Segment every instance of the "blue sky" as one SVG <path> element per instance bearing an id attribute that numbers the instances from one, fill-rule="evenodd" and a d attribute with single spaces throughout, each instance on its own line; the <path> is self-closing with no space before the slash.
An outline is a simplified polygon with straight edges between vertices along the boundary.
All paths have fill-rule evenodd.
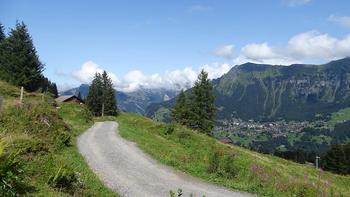
<path id="1" fill-rule="evenodd" d="M 92 73 L 104 69 L 110 73 L 118 89 L 131 91 L 141 87 L 170 87 L 176 85 L 184 88 L 194 82 L 197 71 L 203 68 L 207 69 L 211 78 L 216 78 L 229 70 L 232 66 L 249 61 L 260 63 L 285 64 L 296 63 L 320 63 L 350 55 L 350 2 L 346 0 L 241 0 L 195 1 L 191 0 L 165 1 L 69 1 L 65 0 L 55 1 L 35 0 L 37 1 L 0 0 L 0 21 L 8 30 L 15 25 L 16 20 L 23 21 L 27 24 L 42 62 L 46 64 L 45 75 L 57 82 L 60 88 L 64 89 L 88 82 L 91 78 Z"/>

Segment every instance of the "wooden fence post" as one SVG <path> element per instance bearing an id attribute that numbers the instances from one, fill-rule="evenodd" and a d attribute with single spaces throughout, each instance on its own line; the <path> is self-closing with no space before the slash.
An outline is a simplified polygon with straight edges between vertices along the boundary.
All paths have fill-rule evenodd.
<path id="1" fill-rule="evenodd" d="M 24 89 L 22 85 L 20 95 L 20 101 L 22 104 L 23 99 L 23 95 Z"/>

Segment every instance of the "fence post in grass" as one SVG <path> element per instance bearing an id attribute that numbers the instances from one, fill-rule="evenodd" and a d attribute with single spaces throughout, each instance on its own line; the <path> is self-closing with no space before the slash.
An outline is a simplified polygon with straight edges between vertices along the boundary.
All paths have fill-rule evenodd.
<path id="1" fill-rule="evenodd" d="M 316 156 L 316 169 L 320 168 L 319 167 L 319 161 L 320 157 L 318 156 Z"/>
<path id="2" fill-rule="evenodd" d="M 22 104 L 23 99 L 23 95 L 24 91 L 23 85 L 21 88 L 20 97 L 20 101 Z"/>
<path id="3" fill-rule="evenodd" d="M 4 97 L 0 96 L 0 112 L 1 114 L 3 103 L 3 98 Z"/>

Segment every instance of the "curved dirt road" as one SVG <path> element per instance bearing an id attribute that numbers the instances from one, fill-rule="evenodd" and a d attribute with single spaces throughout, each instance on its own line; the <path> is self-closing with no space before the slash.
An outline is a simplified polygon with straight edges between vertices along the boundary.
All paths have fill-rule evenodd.
<path id="1" fill-rule="evenodd" d="M 250 195 L 237 192 L 207 183 L 191 177 L 164 165 L 152 159 L 138 148 L 135 143 L 126 140 L 119 136 L 117 129 L 119 125 L 115 122 L 98 122 L 84 133 L 78 138 L 78 147 L 80 152 L 87 161 L 89 165 L 106 185 L 118 193 L 123 196 L 138 197 L 168 197 L 170 190 L 177 191 L 177 188 L 181 188 L 184 192 L 184 196 L 188 197 L 190 193 L 195 195 L 193 196 L 220 197 L 252 196 Z"/>

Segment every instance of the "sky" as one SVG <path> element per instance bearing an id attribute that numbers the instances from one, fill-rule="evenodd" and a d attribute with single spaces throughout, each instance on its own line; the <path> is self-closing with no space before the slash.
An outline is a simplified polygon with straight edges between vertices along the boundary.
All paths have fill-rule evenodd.
<path id="1" fill-rule="evenodd" d="M 101 0 L 97 1 L 69 0 L 52 1 L 42 0 L 0 0 L 0 21 L 5 27 L 7 32 L 14 27 L 17 21 L 22 21 L 27 25 L 40 58 L 45 65 L 45 76 L 57 83 L 60 91 L 90 82 L 95 72 L 107 71 L 111 77 L 117 90 L 126 91 L 134 91 L 141 87 L 150 88 L 187 88 L 192 85 L 201 69 L 206 69 L 211 79 L 216 78 L 229 71 L 233 66 L 248 62 L 287 65 L 294 63 L 303 63 L 318 64 L 345 57 L 350 55 L 350 1 L 346 0 L 202 0 L 149 0 L 145 1 L 137 0 L 113 1 Z"/>

